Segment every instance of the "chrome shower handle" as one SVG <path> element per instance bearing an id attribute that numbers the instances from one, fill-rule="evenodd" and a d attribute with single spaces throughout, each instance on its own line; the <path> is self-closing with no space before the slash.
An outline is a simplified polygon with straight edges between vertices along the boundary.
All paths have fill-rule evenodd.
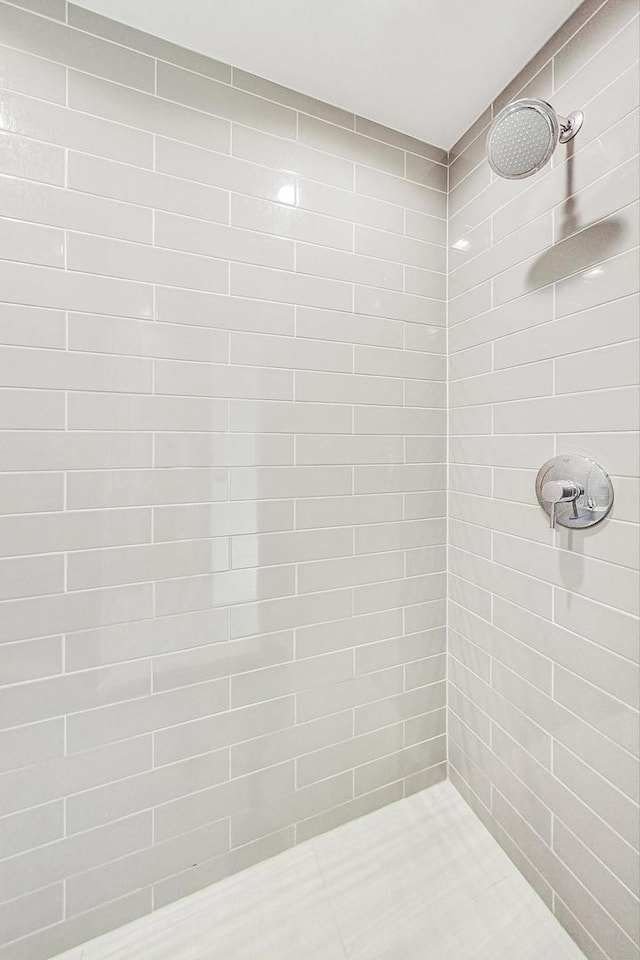
<path id="1" fill-rule="evenodd" d="M 544 483 L 542 487 L 541 493 L 544 500 L 551 504 L 550 521 L 551 530 L 556 528 L 556 504 L 563 502 L 572 502 L 574 516 L 578 517 L 578 511 L 576 502 L 579 496 L 584 493 L 584 489 L 578 484 L 573 481 L 567 481 L 551 480 Z"/>

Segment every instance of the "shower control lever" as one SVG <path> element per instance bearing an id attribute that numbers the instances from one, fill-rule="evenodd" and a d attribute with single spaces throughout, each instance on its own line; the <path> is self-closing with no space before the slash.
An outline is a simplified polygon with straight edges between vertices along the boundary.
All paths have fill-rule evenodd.
<path id="1" fill-rule="evenodd" d="M 576 501 L 584 492 L 583 487 L 572 481 L 550 480 L 543 484 L 541 492 L 543 499 L 551 505 L 550 514 L 550 525 L 551 529 L 555 529 L 556 525 L 556 508 L 558 503 L 571 502 L 573 510 L 573 516 L 577 519 L 579 515 Z"/>

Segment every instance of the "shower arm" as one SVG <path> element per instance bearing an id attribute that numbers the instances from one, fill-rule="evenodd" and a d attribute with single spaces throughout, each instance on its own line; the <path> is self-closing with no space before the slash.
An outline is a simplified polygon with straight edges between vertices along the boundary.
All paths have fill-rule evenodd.
<path id="1" fill-rule="evenodd" d="M 579 110 L 573 112 L 566 118 L 558 115 L 558 120 L 560 127 L 559 142 L 564 144 L 570 141 L 578 133 L 584 122 L 584 112 Z"/>

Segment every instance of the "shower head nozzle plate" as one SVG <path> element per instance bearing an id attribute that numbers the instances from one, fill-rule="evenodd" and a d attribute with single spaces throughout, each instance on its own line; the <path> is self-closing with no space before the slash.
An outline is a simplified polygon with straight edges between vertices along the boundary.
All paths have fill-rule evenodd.
<path id="1" fill-rule="evenodd" d="M 487 140 L 487 153 L 490 166 L 500 176 L 509 179 L 521 179 L 532 175 L 548 162 L 558 142 L 561 131 L 559 120 L 553 108 L 545 101 L 532 99 L 521 99 L 510 104 L 501 111 L 492 123 Z"/>

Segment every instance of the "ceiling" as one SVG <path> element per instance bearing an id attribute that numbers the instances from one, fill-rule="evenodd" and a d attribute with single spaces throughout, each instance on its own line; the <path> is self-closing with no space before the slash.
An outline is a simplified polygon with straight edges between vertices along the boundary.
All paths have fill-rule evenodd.
<path id="1" fill-rule="evenodd" d="M 442 147 L 448 150 L 499 92 L 577 7 L 581 0 L 75 0 L 84 7 L 136 27 Z"/>

